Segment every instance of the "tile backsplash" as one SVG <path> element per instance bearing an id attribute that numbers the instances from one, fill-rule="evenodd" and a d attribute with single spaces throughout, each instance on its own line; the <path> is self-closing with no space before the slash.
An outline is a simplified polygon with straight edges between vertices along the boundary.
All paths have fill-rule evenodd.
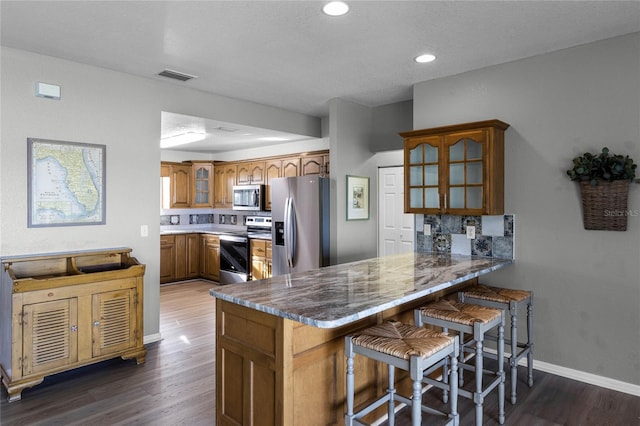
<path id="1" fill-rule="evenodd" d="M 215 223 L 215 214 L 188 214 L 182 214 L 160 215 L 160 226 L 171 225 L 182 225 L 189 224 L 187 225 L 204 224 L 211 224 Z"/>
<path id="2" fill-rule="evenodd" d="M 509 259 L 515 259 L 514 246 L 514 215 L 484 216 L 434 215 L 416 215 L 416 251 L 425 252 L 437 252 L 433 241 L 447 241 L 445 245 L 447 252 L 454 254 L 471 255 Z M 475 226 L 475 239 L 467 239 L 467 226 Z M 425 225 L 430 225 L 431 235 L 424 235 Z"/>

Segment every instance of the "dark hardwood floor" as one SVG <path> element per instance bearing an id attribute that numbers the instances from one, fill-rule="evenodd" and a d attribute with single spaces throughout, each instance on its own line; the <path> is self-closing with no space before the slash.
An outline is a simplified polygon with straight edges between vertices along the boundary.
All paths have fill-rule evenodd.
<path id="1" fill-rule="evenodd" d="M 200 281 L 161 286 L 160 328 L 163 341 L 147 345 L 148 352 L 145 364 L 137 366 L 134 361 L 113 360 L 48 377 L 41 385 L 25 390 L 20 401 L 8 404 L 6 390 L 2 389 L 0 407 L 0 424 L 4 426 L 46 425 L 70 425 L 186 425 L 195 426 L 215 424 L 215 301 L 208 293 L 211 283 Z M 518 384 L 518 403 L 514 406 L 506 402 L 507 425 L 610 425 L 614 426 L 640 425 L 640 398 L 548 374 L 535 371 L 535 385 L 530 390 L 522 379 Z M 484 425 L 497 425 L 497 399 L 493 393 L 485 402 Z M 474 421 L 472 401 L 460 398 L 461 426 L 472 425 Z M 402 426 L 410 424 L 408 409 L 398 413 L 396 425 Z M 426 394 L 426 399 L 438 405 L 436 392 Z M 426 417 L 422 424 L 430 424 L 431 417 Z"/>

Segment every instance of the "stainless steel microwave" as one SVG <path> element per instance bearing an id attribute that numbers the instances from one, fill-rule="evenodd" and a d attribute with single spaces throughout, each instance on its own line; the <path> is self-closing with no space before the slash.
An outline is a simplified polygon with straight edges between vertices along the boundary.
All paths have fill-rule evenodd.
<path id="1" fill-rule="evenodd" d="M 265 189 L 265 185 L 239 185 L 233 187 L 233 203 L 232 208 L 235 210 L 239 210 L 260 211 L 264 210 Z"/>

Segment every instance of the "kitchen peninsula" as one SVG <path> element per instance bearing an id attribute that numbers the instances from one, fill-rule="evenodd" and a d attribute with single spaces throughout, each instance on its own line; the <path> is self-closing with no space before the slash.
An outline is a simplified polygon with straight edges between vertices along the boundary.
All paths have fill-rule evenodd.
<path id="1" fill-rule="evenodd" d="M 331 266 L 306 272 L 279 276 L 252 283 L 237 284 L 211 289 L 210 294 L 216 298 L 216 409 L 218 425 L 242 424 L 289 425 L 341 424 L 345 408 L 345 381 L 344 336 L 355 331 L 392 318 L 409 323 L 413 321 L 412 310 L 423 303 L 461 288 L 470 280 L 510 265 L 514 261 L 470 256 L 442 256 L 420 253 L 408 253 Z M 369 360 L 356 357 L 356 405 L 381 394 L 385 386 L 385 369 Z"/>

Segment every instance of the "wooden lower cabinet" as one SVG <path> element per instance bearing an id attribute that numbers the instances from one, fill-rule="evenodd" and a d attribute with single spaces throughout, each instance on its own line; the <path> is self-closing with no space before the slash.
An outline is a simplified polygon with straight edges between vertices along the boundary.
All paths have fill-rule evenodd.
<path id="1" fill-rule="evenodd" d="M 216 299 L 216 405 L 217 425 L 239 425 L 308 426 L 343 425 L 346 408 L 346 360 L 344 354 L 344 336 L 389 319 L 393 319 L 409 324 L 413 323 L 413 309 L 446 295 L 442 291 L 387 310 L 344 326 L 332 329 L 324 329 L 306 325 L 222 300 Z M 382 395 L 388 386 L 387 366 L 357 355 L 355 361 L 355 408 Z M 411 395 L 411 381 L 406 373 L 398 370 L 396 374 L 396 386 L 400 394 Z M 386 413 L 386 405 L 364 417 L 365 422 L 371 423 Z M 459 290 L 478 281 L 474 279 L 447 289 L 447 294 L 455 295 Z"/>
<path id="2" fill-rule="evenodd" d="M 214 281 L 219 281 L 220 269 L 220 241 L 218 235 L 200 234 L 200 265 L 199 276 Z"/>
<path id="3" fill-rule="evenodd" d="M 0 368 L 3 384 L 7 390 L 9 402 L 20 400 L 23 390 L 41 383 L 45 376 L 120 356 L 124 359 L 135 358 L 138 364 L 145 362 L 146 350 L 143 344 L 143 279 L 145 267 L 129 255 L 130 249 L 2 259 L 4 268 L 0 290 L 0 319 L 1 325 Z"/>
<path id="4" fill-rule="evenodd" d="M 266 278 L 270 278 L 272 275 L 272 250 L 271 241 L 255 239 L 251 239 L 250 242 L 251 264 L 251 280 L 260 280 Z"/>
<path id="5" fill-rule="evenodd" d="M 199 265 L 200 239 L 200 234 L 194 233 L 190 234 L 187 234 L 185 240 L 185 278 L 190 279 L 199 277 L 200 272 Z"/>
<path id="6" fill-rule="evenodd" d="M 164 235 L 160 237 L 160 284 L 164 283 L 171 282 L 176 280 L 175 269 L 175 260 L 176 256 L 175 239 L 175 235 Z"/>
<path id="7" fill-rule="evenodd" d="M 374 324 L 377 318 L 365 319 L 353 325 L 336 329 L 321 329 L 305 325 L 217 299 L 216 339 L 217 351 L 216 373 L 217 425 L 337 425 L 343 422 L 345 398 L 345 376 L 344 335 L 359 328 Z M 359 357 L 356 361 L 356 375 L 359 392 L 356 402 L 360 403 L 375 396 L 379 372 L 377 367 Z"/>
<path id="8" fill-rule="evenodd" d="M 200 234 L 196 233 L 188 233 L 190 234 L 162 235 L 160 238 L 160 283 L 164 283 L 200 277 Z"/>

